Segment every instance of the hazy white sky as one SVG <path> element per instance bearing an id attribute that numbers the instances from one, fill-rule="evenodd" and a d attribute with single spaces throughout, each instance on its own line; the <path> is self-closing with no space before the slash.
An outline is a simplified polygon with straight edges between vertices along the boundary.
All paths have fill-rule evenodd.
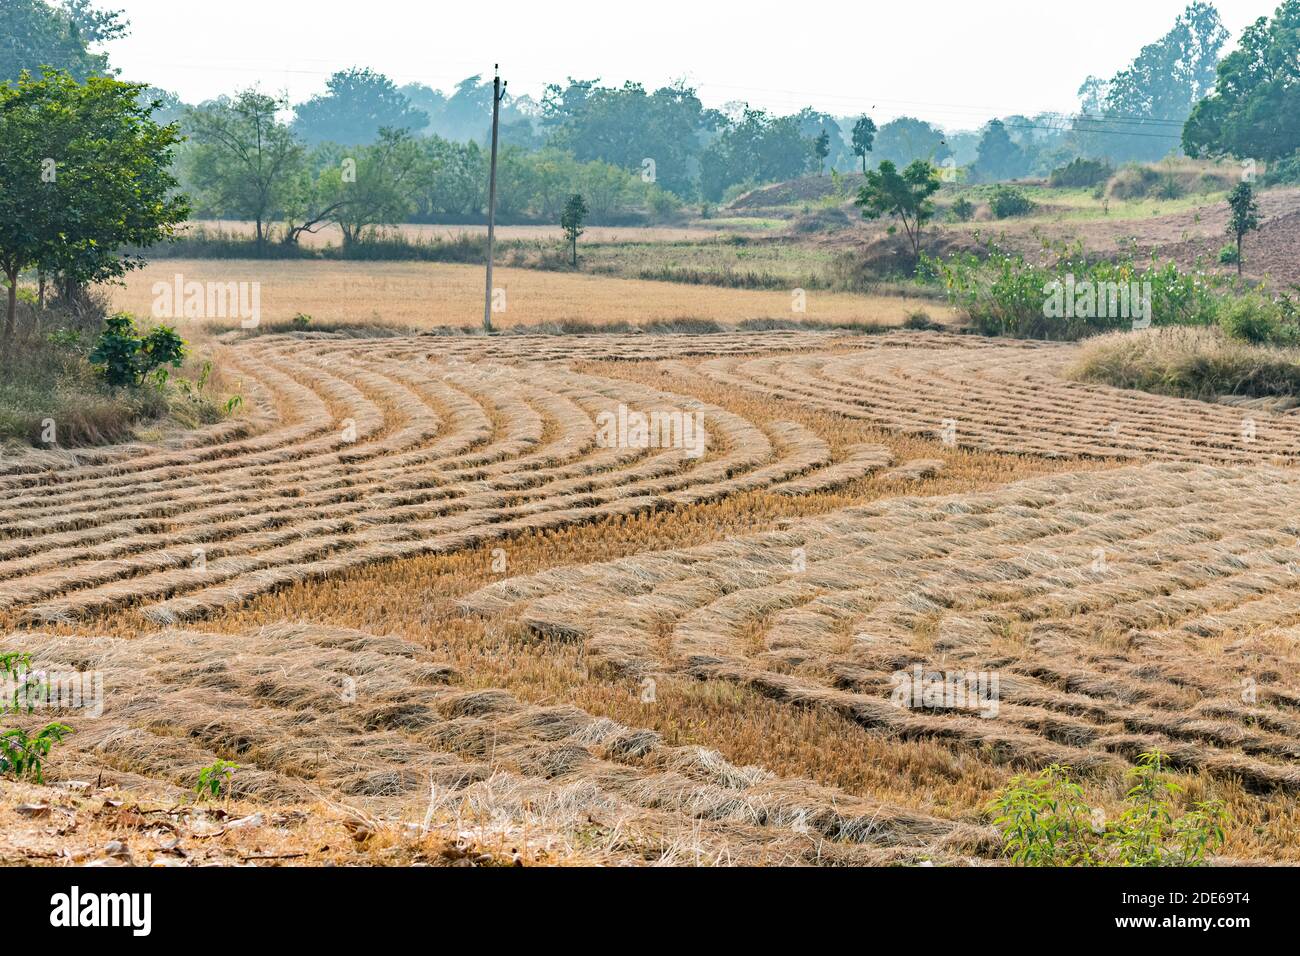
<path id="1" fill-rule="evenodd" d="M 952 128 L 976 128 L 991 116 L 1075 108 L 1077 87 L 1089 73 L 1109 76 L 1170 27 L 1187 0 L 1005 0 L 983 3 L 972 0 L 720 2 L 705 0 L 504 0 L 450 3 L 391 0 L 105 0 L 99 5 L 124 9 L 132 22 L 131 36 L 107 48 L 124 77 L 174 90 L 190 103 L 255 83 L 299 101 L 320 90 L 331 71 L 350 66 L 371 66 L 399 82 L 420 81 L 445 90 L 474 72 L 488 75 L 498 60 L 512 93 L 539 96 L 546 82 L 598 77 L 609 83 L 637 79 L 652 88 L 682 76 L 697 86 L 707 106 L 738 100 L 785 113 L 807 105 L 838 115 L 870 112 L 879 122 L 907 112 Z M 1245 25 L 1275 9 L 1278 0 L 1218 0 L 1217 5 L 1235 40 Z"/>

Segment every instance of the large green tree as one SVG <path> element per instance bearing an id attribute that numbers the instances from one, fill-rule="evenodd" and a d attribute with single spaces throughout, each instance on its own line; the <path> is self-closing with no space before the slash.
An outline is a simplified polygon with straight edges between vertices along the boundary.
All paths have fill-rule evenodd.
<path id="1" fill-rule="evenodd" d="M 1237 49 L 1220 63 L 1213 93 L 1196 105 L 1182 132 L 1183 149 L 1192 157 L 1228 155 L 1269 161 L 1288 157 L 1300 149 L 1300 0 L 1284 0 L 1272 19 L 1261 18 L 1245 30 Z"/>
<path id="2" fill-rule="evenodd" d="M 707 200 L 720 200 L 729 187 L 739 184 L 759 184 L 792 179 L 803 175 L 816 167 L 814 141 L 801 135 L 799 114 L 778 117 L 761 110 L 745 107 L 738 118 L 724 122 L 720 136 L 706 148 L 701 157 L 701 191 Z"/>
<path id="3" fill-rule="evenodd" d="M 177 127 L 157 124 L 140 98 L 142 86 L 94 76 L 79 84 L 67 72 L 51 71 L 36 77 L 24 72 L 17 81 L 0 85 L 0 266 L 9 289 L 4 335 L 14 333 L 17 280 L 30 267 L 61 278 L 69 287 L 116 277 L 142 264 L 141 256 L 128 250 L 154 245 L 170 236 L 189 211 L 171 172 L 173 148 L 180 138 Z"/>
<path id="4" fill-rule="evenodd" d="M 330 209 L 329 218 L 340 227 L 345 250 L 361 238 L 367 227 L 405 222 L 413 209 L 414 182 L 422 167 L 419 146 L 406 130 L 382 129 L 374 143 L 353 149 L 337 164 L 326 167 L 320 178 L 322 200 Z"/>
<path id="5" fill-rule="evenodd" d="M 1221 51 L 1229 36 L 1214 5 L 1198 0 L 1187 7 L 1164 37 L 1144 47 L 1130 65 L 1108 81 L 1090 76 L 1080 89 L 1084 109 L 1075 126 L 1076 137 L 1083 151 L 1093 156 L 1107 156 L 1115 160 L 1156 161 L 1179 148 L 1182 125 L 1196 104 L 1211 88 Z"/>
<path id="6" fill-rule="evenodd" d="M 1028 170 L 1028 159 L 1024 150 L 1011 137 L 1004 122 L 995 118 L 984 129 L 977 148 L 977 158 L 970 171 L 978 181 L 991 182 L 1012 179 L 1025 175 Z"/>
<path id="7" fill-rule="evenodd" d="M 277 119 L 277 113 L 286 107 L 284 100 L 250 89 L 190 110 L 185 120 L 194 144 L 187 158 L 188 177 L 205 207 L 242 219 L 253 220 L 259 253 L 265 246 L 271 222 L 283 217 L 302 178 L 305 150 L 288 126 Z"/>
<path id="8" fill-rule="evenodd" d="M 128 27 L 120 12 L 95 10 L 88 0 L 68 0 L 57 6 L 38 0 L 0 0 L 0 19 L 4 24 L 0 39 L 0 81 L 17 79 L 23 70 L 35 72 L 46 66 L 65 70 L 80 81 L 88 76 L 108 73 L 108 60 L 106 54 L 91 52 L 90 46 L 119 38 L 127 32 Z"/>
<path id="9" fill-rule="evenodd" d="M 951 156 L 952 152 L 947 143 L 944 131 L 924 121 L 910 117 L 901 117 L 884 124 L 875 137 L 874 154 L 878 159 L 891 161 L 896 167 L 905 167 L 919 159 L 938 165 Z"/>
<path id="10" fill-rule="evenodd" d="M 703 136 L 714 125 L 713 113 L 704 109 L 694 89 L 680 82 L 651 92 L 640 84 L 629 82 L 618 88 L 602 87 L 598 81 L 570 80 L 566 86 L 549 85 L 541 106 L 541 121 L 552 146 L 571 152 L 579 161 L 599 160 L 630 171 L 651 173 L 660 186 L 685 198 L 694 194 Z"/>
<path id="11" fill-rule="evenodd" d="M 353 145 L 364 145 L 376 142 L 382 129 L 418 131 L 428 126 L 430 119 L 427 113 L 415 108 L 405 94 L 400 91 L 387 76 L 368 69 L 352 69 L 335 72 L 327 82 L 327 91 L 295 107 L 294 131 L 309 144 L 328 142 Z"/>

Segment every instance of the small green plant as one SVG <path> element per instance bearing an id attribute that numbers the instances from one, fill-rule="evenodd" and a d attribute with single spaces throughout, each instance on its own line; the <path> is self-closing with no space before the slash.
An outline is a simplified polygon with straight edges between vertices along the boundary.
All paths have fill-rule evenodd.
<path id="1" fill-rule="evenodd" d="M 1071 780 L 1068 767 L 1053 764 L 1034 777 L 1016 777 L 1010 787 L 993 802 L 994 824 L 1002 832 L 1004 853 L 1017 864 L 1029 866 L 1054 866 L 1093 865 L 1093 848 L 1095 841 L 1091 808 L 1085 803 L 1082 788 Z"/>
<path id="2" fill-rule="evenodd" d="M 241 395 L 232 395 L 226 402 L 224 406 L 224 411 L 227 416 L 231 415 L 243 405 L 244 401 Z"/>
<path id="3" fill-rule="evenodd" d="M 0 774 L 39 783 L 43 781 L 43 761 L 55 744 L 72 732 L 71 728 L 59 723 L 51 723 L 32 736 L 22 728 L 0 730 Z M 32 691 L 38 691 L 42 685 L 40 675 L 31 675 L 31 655 L 24 652 L 0 652 L 0 674 L 13 688 L 7 699 L 0 698 L 0 714 L 11 710 L 32 713 L 39 695 Z"/>
<path id="4" fill-rule="evenodd" d="M 35 783 L 43 783 L 43 764 L 54 746 L 74 731 L 62 723 L 50 723 L 30 737 L 22 728 L 0 732 L 0 775 L 7 775 L 19 780 L 25 779 Z"/>
<path id="5" fill-rule="evenodd" d="M 312 319 L 310 315 L 299 312 L 291 320 L 291 325 L 295 328 L 304 329 L 310 326 Z"/>
<path id="6" fill-rule="evenodd" d="M 572 266 L 576 268 L 578 263 L 577 254 L 577 241 L 584 231 L 584 225 L 588 212 L 588 207 L 581 194 L 573 194 L 568 200 L 562 212 L 560 223 L 563 232 L 571 247 L 572 257 Z"/>
<path id="7" fill-rule="evenodd" d="M 1254 189 L 1250 182 L 1243 181 L 1234 188 L 1227 199 L 1230 210 L 1230 218 L 1227 233 L 1233 238 L 1236 251 L 1236 262 L 1238 275 L 1242 274 L 1244 262 L 1242 247 L 1245 236 L 1251 232 L 1259 230 L 1260 224 L 1259 208 Z"/>
<path id="8" fill-rule="evenodd" d="M 89 358 L 90 362 L 110 385 L 121 387 L 140 387 L 151 379 L 159 389 L 167 382 L 167 366 L 180 368 L 186 353 L 184 340 L 170 327 L 162 326 L 155 327 L 142 336 L 137 332 L 133 317 L 126 313 L 119 313 L 106 318 L 104 328 Z"/>
<path id="9" fill-rule="evenodd" d="M 31 660 L 30 654 L 23 652 L 7 652 L 0 655 L 0 677 L 13 688 L 8 699 L 0 698 L 0 715 L 10 710 L 16 711 L 25 710 L 30 713 L 34 708 L 32 690 L 40 687 L 39 681 L 30 676 Z"/>
<path id="10" fill-rule="evenodd" d="M 240 765 L 223 759 L 219 759 L 211 765 L 201 769 L 194 789 L 196 794 L 201 798 L 208 796 L 216 798 L 224 789 L 228 797 L 230 782 L 236 770 L 240 769 Z"/>
<path id="11" fill-rule="evenodd" d="M 1125 795 L 1125 808 L 1117 820 L 1107 822 L 1085 802 L 1083 789 L 1071 779 L 1069 767 L 1054 765 L 1031 777 L 1018 777 L 990 805 L 994 825 L 1002 832 L 1004 854 L 1018 864 L 1028 866 L 1203 866 L 1207 852 L 1224 844 L 1228 816 L 1222 801 L 1201 801 L 1176 817 L 1174 805 L 1183 788 L 1167 773 L 1167 757 L 1157 749 L 1143 754 L 1128 774 L 1131 784 Z"/>
<path id="12" fill-rule="evenodd" d="M 1240 258 L 1237 248 L 1234 244 L 1228 244 L 1222 247 L 1218 255 L 1218 263 L 1228 265 L 1234 265 L 1238 263 Z"/>

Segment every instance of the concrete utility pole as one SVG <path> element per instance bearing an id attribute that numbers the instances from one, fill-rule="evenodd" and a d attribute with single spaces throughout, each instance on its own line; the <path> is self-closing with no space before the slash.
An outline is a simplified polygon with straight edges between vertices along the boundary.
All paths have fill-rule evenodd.
<path id="1" fill-rule="evenodd" d="M 485 332 L 492 332 L 491 316 L 493 292 L 494 240 L 494 229 L 499 118 L 500 104 L 506 87 L 499 77 L 499 64 L 494 66 L 494 90 L 488 212 L 487 255 L 485 307 L 483 325 Z"/>

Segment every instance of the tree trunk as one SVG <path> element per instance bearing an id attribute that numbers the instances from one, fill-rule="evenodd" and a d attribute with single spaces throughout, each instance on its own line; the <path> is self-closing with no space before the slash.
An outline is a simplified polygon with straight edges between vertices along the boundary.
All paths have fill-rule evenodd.
<path id="1" fill-rule="evenodd" d="M 576 245 L 576 237 L 572 241 L 572 264 L 575 269 L 577 266 Z"/>
<path id="2" fill-rule="evenodd" d="M 1236 241 L 1237 253 L 1237 262 L 1238 276 L 1241 277 L 1243 273 L 1242 248 L 1242 235 L 1238 234 Z"/>
<path id="3" fill-rule="evenodd" d="M 6 271 L 6 277 L 9 283 L 8 292 L 7 311 L 4 329 L 4 339 L 11 339 L 15 333 L 16 321 L 17 289 L 17 269 L 12 272 Z"/>
<path id="4" fill-rule="evenodd" d="M 46 277 L 43 271 L 38 275 L 38 308 L 44 311 L 46 298 Z"/>

